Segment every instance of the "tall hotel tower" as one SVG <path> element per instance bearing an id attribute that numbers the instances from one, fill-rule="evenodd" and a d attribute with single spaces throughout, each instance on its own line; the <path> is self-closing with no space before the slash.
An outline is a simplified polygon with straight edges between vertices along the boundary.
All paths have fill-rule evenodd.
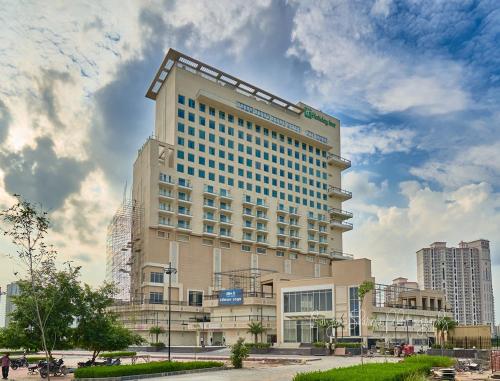
<path id="1" fill-rule="evenodd" d="M 351 198 L 351 193 L 341 188 L 341 172 L 350 167 L 350 162 L 340 156 L 340 125 L 339 120 L 300 102 L 295 104 L 170 48 L 151 85 L 146 96 L 156 102 L 155 135 L 147 140 L 139 150 L 133 169 L 133 190 L 134 220 L 132 230 L 131 299 L 151 303 L 162 303 L 168 296 L 168 279 L 164 272 L 169 263 L 178 271 L 171 276 L 171 300 L 190 306 L 201 306 L 204 297 L 220 289 L 236 288 L 235 277 L 223 275 L 240 270 L 250 274 L 266 271 L 300 277 L 322 277 L 331 275 L 331 261 L 352 259 L 342 251 L 342 234 L 352 229 L 352 224 L 347 222 L 353 215 L 342 209 L 342 202 Z M 246 278 L 240 274 L 241 283 Z"/>

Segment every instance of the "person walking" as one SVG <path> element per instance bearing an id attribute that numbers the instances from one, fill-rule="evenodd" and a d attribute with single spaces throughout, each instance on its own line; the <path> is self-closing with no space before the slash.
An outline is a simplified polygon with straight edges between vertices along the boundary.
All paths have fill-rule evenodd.
<path id="1" fill-rule="evenodd" d="M 1 358 L 2 376 L 3 379 L 6 380 L 8 379 L 9 370 L 10 362 L 9 353 L 5 353 L 5 355 Z"/>

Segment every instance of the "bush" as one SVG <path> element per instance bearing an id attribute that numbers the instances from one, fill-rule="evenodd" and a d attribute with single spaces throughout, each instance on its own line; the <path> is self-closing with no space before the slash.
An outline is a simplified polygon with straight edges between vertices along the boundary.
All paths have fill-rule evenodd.
<path id="1" fill-rule="evenodd" d="M 258 349 L 266 349 L 271 347 L 271 345 L 270 343 L 266 343 L 260 342 L 258 343 L 245 343 L 244 345 L 249 349 L 257 348 Z"/>
<path id="2" fill-rule="evenodd" d="M 104 358 L 108 358 L 127 357 L 136 356 L 137 352 L 133 351 L 118 351 L 114 352 L 104 352 L 99 355 L 99 357 Z"/>
<path id="3" fill-rule="evenodd" d="M 353 342 L 341 342 L 343 343 L 339 343 L 335 344 L 335 347 L 338 348 L 359 348 L 361 347 L 361 343 Z"/>
<path id="4" fill-rule="evenodd" d="M 231 347 L 231 354 L 230 358 L 232 363 L 234 367 L 238 369 L 243 367 L 243 360 L 247 358 L 249 355 L 249 349 L 244 343 L 244 339 L 240 337 L 236 343 Z"/>
<path id="5" fill-rule="evenodd" d="M 401 381 L 417 375 L 424 375 L 429 373 L 432 367 L 450 366 L 454 363 L 451 358 L 436 356 L 419 355 L 407 358 L 403 362 L 395 363 L 373 363 L 342 368 L 338 368 L 325 371 L 320 371 L 304 373 L 299 373 L 294 377 L 293 381 L 330 381 L 328 380 L 343 381 L 361 380 L 368 381 Z"/>
<path id="6" fill-rule="evenodd" d="M 212 361 L 194 361 L 188 362 L 160 361 L 140 364 L 112 366 L 78 368 L 74 371 L 75 379 L 82 378 L 93 378 L 114 377 L 129 376 L 133 375 L 152 374 L 196 369 L 222 367 L 224 365 L 222 362 Z"/>
<path id="7" fill-rule="evenodd" d="M 313 345 L 314 347 L 319 348 L 324 348 L 326 347 L 326 343 L 321 341 L 317 341 L 319 342 L 314 342 Z"/>
<path id="8" fill-rule="evenodd" d="M 151 342 L 150 345 L 151 346 L 159 349 L 164 348 L 165 348 L 165 343 L 161 342 Z"/>

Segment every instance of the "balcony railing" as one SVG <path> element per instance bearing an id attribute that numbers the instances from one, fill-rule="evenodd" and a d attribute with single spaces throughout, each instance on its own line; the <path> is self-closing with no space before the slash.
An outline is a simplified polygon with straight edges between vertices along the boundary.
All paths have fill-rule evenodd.
<path id="1" fill-rule="evenodd" d="M 328 189 L 328 194 L 331 196 L 337 196 L 345 200 L 352 198 L 352 192 L 334 186 L 330 186 Z"/>
<path id="2" fill-rule="evenodd" d="M 349 168 L 351 165 L 351 161 L 340 156 L 332 153 L 329 153 L 327 157 L 328 163 L 342 168 L 345 169 Z"/>
<path id="3" fill-rule="evenodd" d="M 353 213 L 351 212 L 336 208 L 330 208 L 329 211 L 330 215 L 335 215 L 340 217 L 344 219 L 352 218 L 353 217 Z"/>
<path id="4" fill-rule="evenodd" d="M 334 259 L 346 259 L 351 260 L 349 259 L 354 259 L 354 256 L 351 254 L 345 253 L 340 251 L 336 251 L 334 250 L 330 252 L 330 257 Z"/>
<path id="5" fill-rule="evenodd" d="M 330 219 L 330 225 L 333 227 L 339 228 L 343 230 L 352 230 L 353 228 L 353 224 L 346 222 L 341 221 L 332 219 L 331 221 Z"/>
<path id="6" fill-rule="evenodd" d="M 249 291 L 245 291 L 242 293 L 244 298 L 245 297 L 252 297 L 263 298 L 267 298 L 271 299 L 276 297 L 276 294 L 272 293 L 268 293 L 255 291 L 256 292 Z M 211 295 L 204 295 L 203 298 L 207 300 L 211 300 L 218 299 L 219 297 L 218 293 L 215 293 Z"/>

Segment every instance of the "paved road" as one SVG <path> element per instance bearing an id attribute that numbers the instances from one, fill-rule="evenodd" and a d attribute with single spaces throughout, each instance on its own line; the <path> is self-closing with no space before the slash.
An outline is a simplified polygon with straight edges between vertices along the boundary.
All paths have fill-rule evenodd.
<path id="1" fill-rule="evenodd" d="M 360 363 L 360 357 L 323 357 L 319 360 L 310 362 L 303 364 L 269 366 L 253 363 L 249 363 L 247 368 L 235 370 L 227 370 L 195 374 L 190 374 L 158 378 L 151 378 L 147 381 L 187 381 L 261 381 L 291 381 L 296 373 L 318 370 L 324 370 L 339 367 L 355 365 Z M 383 362 L 385 358 L 373 358 L 364 360 L 367 362 Z"/>

